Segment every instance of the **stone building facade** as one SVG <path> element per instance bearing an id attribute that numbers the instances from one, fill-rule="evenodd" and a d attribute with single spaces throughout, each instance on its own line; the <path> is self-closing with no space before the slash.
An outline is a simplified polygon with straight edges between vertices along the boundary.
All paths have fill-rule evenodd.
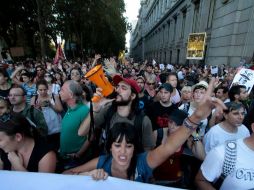
<path id="1" fill-rule="evenodd" d="M 132 34 L 130 42 L 130 55 L 136 60 L 154 59 L 159 63 L 184 64 L 188 61 L 191 63 L 196 63 L 201 62 L 210 65 L 217 65 L 224 64 L 232 66 L 237 66 L 243 59 L 249 62 L 253 56 L 254 48 L 254 0 L 142 0 L 139 12 L 139 18 L 136 26 Z M 190 33 L 198 33 L 200 32 L 206 32 L 206 36 L 205 56 L 203 60 L 186 60 L 186 54 L 188 37 Z"/>

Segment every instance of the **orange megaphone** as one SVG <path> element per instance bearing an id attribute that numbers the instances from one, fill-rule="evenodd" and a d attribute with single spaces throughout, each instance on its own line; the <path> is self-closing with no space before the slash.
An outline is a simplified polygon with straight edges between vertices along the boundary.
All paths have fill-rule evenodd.
<path id="1" fill-rule="evenodd" d="M 102 66 L 103 65 L 98 65 L 94 67 L 89 71 L 88 70 L 87 74 L 84 76 L 96 85 L 102 89 L 102 93 L 104 97 L 108 96 L 109 95 L 114 91 L 114 87 L 111 84 L 106 78 L 103 71 Z M 92 99 L 93 102 L 96 102 L 100 100 L 100 97 L 98 96 L 94 96 Z"/>

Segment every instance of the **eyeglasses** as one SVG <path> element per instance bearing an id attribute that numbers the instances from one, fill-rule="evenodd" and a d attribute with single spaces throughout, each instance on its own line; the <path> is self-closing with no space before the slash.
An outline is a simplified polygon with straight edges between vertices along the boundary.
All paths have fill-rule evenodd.
<path id="1" fill-rule="evenodd" d="M 154 85 L 156 83 L 148 83 L 148 82 L 145 84 L 150 85 Z"/>
<path id="2" fill-rule="evenodd" d="M 13 94 L 9 94 L 8 97 L 14 97 L 25 96 L 23 95 Z"/>

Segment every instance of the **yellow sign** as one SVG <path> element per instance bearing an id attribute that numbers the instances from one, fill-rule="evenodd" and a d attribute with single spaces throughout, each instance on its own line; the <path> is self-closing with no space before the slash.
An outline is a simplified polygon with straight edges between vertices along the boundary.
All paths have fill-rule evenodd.
<path id="1" fill-rule="evenodd" d="M 202 60 L 204 57 L 205 47 L 206 33 L 191 33 L 189 36 L 188 40 L 187 51 L 187 59 L 193 59 Z"/>

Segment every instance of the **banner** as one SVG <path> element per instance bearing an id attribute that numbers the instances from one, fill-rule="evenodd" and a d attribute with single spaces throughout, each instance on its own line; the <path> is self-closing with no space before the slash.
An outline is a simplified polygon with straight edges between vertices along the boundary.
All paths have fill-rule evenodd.
<path id="1" fill-rule="evenodd" d="M 56 51 L 55 59 L 54 57 L 54 62 L 52 63 L 57 64 L 58 64 L 59 60 L 63 60 L 66 59 L 65 55 L 62 48 L 60 44 L 59 43 Z"/>
<path id="2" fill-rule="evenodd" d="M 155 189 L 158 190 L 176 190 L 176 188 L 172 188 L 156 185 L 154 185 L 137 182 L 110 177 L 106 180 L 94 181 L 90 176 L 70 175 L 55 174 L 43 173 L 23 172 L 11 171 L 0 171 L 0 175 L 1 183 L 0 189 L 3 190 L 149 190 Z"/>
<path id="3" fill-rule="evenodd" d="M 189 35 L 187 47 L 187 59 L 193 59 L 202 60 L 204 57 L 205 47 L 206 33 L 193 33 L 189 34 Z"/>
<path id="4" fill-rule="evenodd" d="M 246 91 L 247 89 L 248 93 L 250 93 L 252 88 L 254 84 L 254 71 L 250 69 L 247 69 L 243 68 L 239 70 L 237 74 L 236 74 L 234 78 L 231 86 L 234 85 L 245 85 L 246 87 Z"/>
<path id="5" fill-rule="evenodd" d="M 218 66 L 211 66 L 210 69 L 211 69 L 211 73 L 212 75 L 217 74 L 218 74 Z"/>

